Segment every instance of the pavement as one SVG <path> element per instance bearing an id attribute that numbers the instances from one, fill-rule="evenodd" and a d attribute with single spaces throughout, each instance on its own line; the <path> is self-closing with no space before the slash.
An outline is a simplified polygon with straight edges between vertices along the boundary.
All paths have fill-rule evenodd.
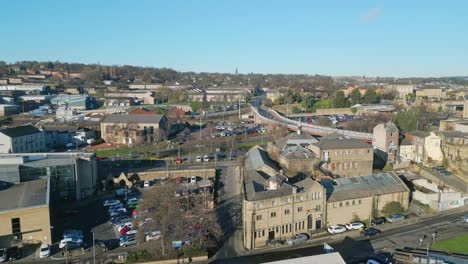
<path id="1" fill-rule="evenodd" d="M 327 243 L 343 256 L 347 263 L 353 263 L 353 260 L 360 259 L 383 251 L 393 253 L 396 248 L 409 247 L 419 248 L 420 238 L 423 238 L 422 248 L 425 248 L 432 243 L 432 234 L 434 234 L 435 242 L 461 234 L 468 232 L 468 224 L 461 221 L 461 217 L 468 213 L 468 206 L 459 208 L 445 211 L 436 215 L 421 217 L 414 217 L 406 220 L 402 223 L 389 223 L 376 227 L 383 232 L 380 236 L 368 238 L 360 236 L 359 231 L 350 231 L 342 234 L 330 235 L 329 234 L 310 239 L 305 243 L 292 246 L 282 246 L 260 249 L 253 251 L 248 251 L 243 248 L 242 243 L 242 235 L 240 230 L 228 239 L 224 247 L 220 249 L 213 259 L 212 263 L 262 263 L 270 261 L 286 259 L 319 254 L 323 254 L 323 243 Z"/>

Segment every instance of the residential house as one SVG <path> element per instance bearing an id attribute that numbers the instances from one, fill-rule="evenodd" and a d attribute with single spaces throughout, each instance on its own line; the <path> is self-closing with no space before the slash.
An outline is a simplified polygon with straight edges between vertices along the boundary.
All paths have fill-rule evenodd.
<path id="1" fill-rule="evenodd" d="M 389 121 L 390 122 L 378 124 L 373 130 L 373 146 L 376 153 L 379 156 L 391 163 L 395 163 L 397 161 L 398 155 L 399 131 L 395 124 Z"/>
<path id="2" fill-rule="evenodd" d="M 422 88 L 416 90 L 416 98 L 425 98 L 435 100 L 440 100 L 446 97 L 446 94 L 442 88 Z"/>
<path id="3" fill-rule="evenodd" d="M 468 172 L 468 133 L 457 131 L 441 131 L 436 133 L 441 139 L 441 145 L 444 156 L 449 162 L 449 166 L 455 168 L 460 169 L 463 171 Z"/>
<path id="4" fill-rule="evenodd" d="M 403 139 L 400 144 L 399 156 L 402 161 L 414 161 L 415 159 L 415 147 L 412 142 L 406 139 Z"/>
<path id="5" fill-rule="evenodd" d="M 334 174 L 344 177 L 348 177 L 364 175 L 369 175 L 372 173 L 373 163 L 373 149 L 372 145 L 358 139 L 346 138 L 342 135 L 335 133 L 333 133 L 327 136 L 322 137 L 320 141 L 309 146 L 309 147 L 322 162 L 321 168 L 322 168 Z"/>
<path id="6" fill-rule="evenodd" d="M 370 219 L 379 216 L 382 210 L 387 203 L 396 201 L 400 203 L 405 210 L 408 209 L 409 204 L 410 190 L 402 180 L 392 171 L 387 173 L 373 174 L 371 175 L 346 178 L 342 178 L 331 180 L 323 180 L 320 182 L 326 190 L 326 204 L 327 202 L 326 213 L 327 225 L 345 224 L 352 221 Z"/>
<path id="7" fill-rule="evenodd" d="M 42 152 L 46 151 L 45 140 L 44 133 L 35 127 L 31 125 L 22 126 L 7 128 L 0 130 L 0 153 L 25 153 Z"/>
<path id="8" fill-rule="evenodd" d="M 414 161 L 419 163 L 423 163 L 431 161 L 442 161 L 443 157 L 441 146 L 441 138 L 432 132 L 413 131 L 406 134 L 406 138 L 413 143 L 414 147 Z"/>

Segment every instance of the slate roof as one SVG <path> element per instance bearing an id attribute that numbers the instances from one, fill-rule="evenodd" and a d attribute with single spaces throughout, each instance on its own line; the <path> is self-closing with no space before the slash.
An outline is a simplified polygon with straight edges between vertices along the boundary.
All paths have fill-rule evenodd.
<path id="1" fill-rule="evenodd" d="M 424 138 L 428 137 L 430 134 L 429 132 L 419 131 L 412 131 L 410 132 L 407 133 L 416 137 L 423 138 Z"/>
<path id="2" fill-rule="evenodd" d="M 159 123 L 163 117 L 163 115 L 159 115 L 153 114 L 155 115 L 141 114 L 134 114 L 130 115 L 124 114 L 113 114 L 106 116 L 102 122 L 105 123 L 146 123 L 150 124 Z"/>
<path id="3" fill-rule="evenodd" d="M 406 139 L 403 139 L 400 144 L 400 146 L 408 146 L 413 145 L 412 142 Z"/>
<path id="4" fill-rule="evenodd" d="M 23 125 L 25 126 L 20 126 L 16 127 L 8 128 L 0 130 L 0 133 L 2 133 L 12 138 L 24 136 L 34 134 L 41 133 L 41 131 L 32 125 Z"/>
<path id="5" fill-rule="evenodd" d="M 279 169 L 278 168 L 274 162 L 269 158 L 267 152 L 262 148 L 258 146 L 253 146 L 248 152 L 246 156 L 245 163 L 246 170 L 259 170 L 262 166 L 266 166 L 270 167 L 275 170 Z"/>
<path id="6" fill-rule="evenodd" d="M 295 144 L 304 145 L 312 144 L 318 142 L 318 140 L 312 136 L 306 133 L 302 133 L 299 135 L 298 133 L 294 132 L 278 140 L 275 144 L 276 147 L 281 150 L 282 149 L 288 144 L 289 145 Z"/>
<path id="7" fill-rule="evenodd" d="M 386 131 L 394 132 L 398 132 L 399 131 L 395 124 L 392 122 L 388 122 L 384 124 Z"/>
<path id="8" fill-rule="evenodd" d="M 408 188 L 402 180 L 393 172 L 386 173 L 374 174 L 367 176 L 363 176 L 343 178 L 332 180 L 322 180 L 320 183 L 325 187 L 327 194 L 327 201 L 332 202 L 369 197 L 373 195 L 380 195 L 404 192 L 409 192 Z"/>
<path id="9" fill-rule="evenodd" d="M 0 203 L 0 211 L 15 210 L 24 208 L 40 206 L 47 205 L 49 200 L 48 179 L 37 179 L 39 180 L 27 181 L 19 184 L 15 184 L 8 188 L 0 191 L 0 200 L 5 202 Z"/>
<path id="10" fill-rule="evenodd" d="M 346 138 L 336 133 L 333 133 L 323 138 L 318 142 L 313 144 L 323 150 L 342 149 L 363 149 L 372 148 L 372 145 L 361 140 L 352 138 Z"/>

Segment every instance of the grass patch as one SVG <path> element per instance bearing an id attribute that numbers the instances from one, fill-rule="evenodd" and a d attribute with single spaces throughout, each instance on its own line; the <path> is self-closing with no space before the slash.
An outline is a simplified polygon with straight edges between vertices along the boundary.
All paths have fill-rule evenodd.
<path id="1" fill-rule="evenodd" d="M 455 237 L 438 242 L 433 245 L 432 248 L 433 249 L 450 252 L 455 253 L 468 254 L 468 234 L 463 235 Z"/>

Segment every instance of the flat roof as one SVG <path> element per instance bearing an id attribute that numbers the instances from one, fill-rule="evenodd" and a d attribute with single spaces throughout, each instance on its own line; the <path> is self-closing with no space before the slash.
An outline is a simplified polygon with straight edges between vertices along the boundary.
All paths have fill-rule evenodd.
<path id="1" fill-rule="evenodd" d="M 5 211 L 16 210 L 28 208 L 48 205 L 49 201 L 49 188 L 47 179 L 38 179 L 36 180 L 23 182 L 18 184 L 15 184 L 0 191 L 0 201 L 3 201 L 0 204 L 0 212 Z"/>
<path id="2" fill-rule="evenodd" d="M 327 196 L 327 202 L 331 202 L 347 200 L 361 198 L 370 197 L 374 195 L 380 195 L 403 192 L 409 192 L 408 188 L 402 180 L 393 172 L 389 172 L 385 173 L 374 174 L 367 176 L 362 176 L 343 178 L 332 180 L 322 180 L 320 183 L 326 188 Z"/>

